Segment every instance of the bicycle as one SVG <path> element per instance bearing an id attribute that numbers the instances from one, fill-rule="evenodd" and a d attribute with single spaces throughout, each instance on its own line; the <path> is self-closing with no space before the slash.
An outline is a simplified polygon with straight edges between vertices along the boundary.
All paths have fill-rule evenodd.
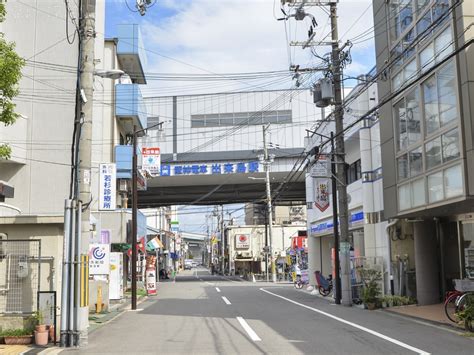
<path id="1" fill-rule="evenodd" d="M 307 282 L 303 281 L 301 278 L 301 276 L 297 276 L 295 281 L 294 282 L 294 287 L 297 289 L 302 289 L 305 284 L 307 284 Z"/>
<path id="2" fill-rule="evenodd" d="M 456 318 L 456 313 L 458 310 L 458 301 L 461 296 L 465 294 L 464 293 L 460 291 L 454 290 L 456 291 L 450 291 L 446 293 L 444 304 L 445 313 L 448 319 L 452 322 L 457 323 L 458 321 L 457 316 Z"/>
<path id="3" fill-rule="evenodd" d="M 329 275 L 327 279 L 322 275 L 320 271 L 315 271 L 315 275 L 318 286 L 318 290 L 320 294 L 324 297 L 325 297 L 331 294 L 333 289 L 332 276 L 333 275 Z"/>
<path id="4" fill-rule="evenodd" d="M 467 311 L 469 307 L 472 314 L 472 309 L 474 306 L 474 292 L 468 291 L 470 292 L 466 292 L 460 296 L 458 298 L 456 302 L 456 312 L 461 312 L 466 310 Z M 473 319 L 468 317 L 464 317 L 463 321 L 466 330 L 472 332 L 474 331 L 474 328 Z"/>

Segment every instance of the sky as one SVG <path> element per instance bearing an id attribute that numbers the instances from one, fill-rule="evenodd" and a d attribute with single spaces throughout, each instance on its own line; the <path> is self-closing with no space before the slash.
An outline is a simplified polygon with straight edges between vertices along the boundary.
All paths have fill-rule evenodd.
<path id="1" fill-rule="evenodd" d="M 285 15 L 280 9 L 280 0 L 156 0 L 143 17 L 135 10 L 135 0 L 106 0 L 106 38 L 115 37 L 118 23 L 139 23 L 147 56 L 146 73 L 187 74 L 219 74 L 287 70 L 291 63 L 305 68 L 318 65 L 320 61 L 309 49 L 288 46 L 290 41 L 305 41 L 311 21 L 309 16 L 300 22 L 292 18 L 287 21 L 277 21 Z M 369 72 L 374 65 L 373 21 L 372 0 L 340 0 L 338 6 L 338 19 L 339 35 L 342 43 L 352 39 L 353 45 L 350 52 L 352 61 L 344 70 L 345 77 L 354 77 Z M 144 96 L 154 95 L 185 94 L 256 88 L 269 84 L 270 80 L 262 81 L 214 82 L 173 82 L 158 80 L 150 80 L 146 88 L 142 89 Z M 180 228 L 192 232 L 203 232 L 205 228 L 206 213 L 197 213 L 196 206 L 184 207 L 180 222 Z M 328 14 L 321 7 L 304 7 L 307 13 L 313 15 L 317 23 L 315 39 L 319 41 L 330 38 L 330 27 Z M 315 47 L 316 54 L 323 56 L 330 51 L 330 47 Z M 287 88 L 294 84 L 289 75 L 287 80 L 274 84 Z M 351 86 L 355 81 L 347 79 L 344 85 Z M 229 206 L 228 211 L 236 210 L 236 206 Z M 192 214 L 183 212 L 187 209 L 194 210 Z M 241 209 L 235 214 L 242 215 Z"/>

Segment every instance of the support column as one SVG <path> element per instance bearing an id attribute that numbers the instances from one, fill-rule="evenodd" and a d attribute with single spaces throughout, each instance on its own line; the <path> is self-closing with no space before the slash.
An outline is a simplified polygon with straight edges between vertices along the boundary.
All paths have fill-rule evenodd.
<path id="1" fill-rule="evenodd" d="M 415 262 L 416 272 L 416 286 L 418 305 L 424 305 L 435 304 L 440 302 L 439 291 L 439 271 L 437 251 L 436 229 L 434 221 L 424 221 L 422 222 L 416 222 L 414 225 Z"/>
<path id="2" fill-rule="evenodd" d="M 320 238 L 313 237 L 309 234 L 307 238 L 308 250 L 308 260 L 309 282 L 310 285 L 316 285 L 316 281 L 314 273 L 317 270 L 322 271 L 322 261 L 320 257 Z"/>

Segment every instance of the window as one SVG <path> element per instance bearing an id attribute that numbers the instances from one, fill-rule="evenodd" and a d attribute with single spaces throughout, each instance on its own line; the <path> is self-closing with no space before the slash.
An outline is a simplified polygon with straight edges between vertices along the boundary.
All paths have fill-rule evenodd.
<path id="1" fill-rule="evenodd" d="M 416 180 L 412 184 L 411 182 L 411 186 L 412 206 L 415 207 L 420 206 L 425 204 L 425 187 L 424 178 Z"/>
<path id="2" fill-rule="evenodd" d="M 437 97 L 436 79 L 434 75 L 422 84 L 424 100 L 425 121 L 426 131 L 427 134 L 431 133 L 438 129 L 439 129 L 438 106 Z"/>
<path id="3" fill-rule="evenodd" d="M 460 156 L 459 145 L 459 141 L 458 128 L 455 129 L 448 132 L 442 136 L 442 143 L 443 159 L 444 163 L 457 158 Z"/>
<path id="4" fill-rule="evenodd" d="M 436 62 L 438 63 L 453 51 L 453 43 L 451 29 L 450 27 L 447 27 L 441 34 L 437 36 L 434 42 L 435 48 L 436 58 Z"/>
<path id="5" fill-rule="evenodd" d="M 404 71 L 404 84 L 416 78 L 417 71 L 417 67 L 416 60 L 413 60 L 405 66 Z"/>
<path id="6" fill-rule="evenodd" d="M 432 8 L 433 20 L 434 21 L 441 17 L 443 15 L 448 11 L 449 7 L 449 0 L 436 0 L 435 3 Z"/>
<path id="7" fill-rule="evenodd" d="M 413 13 L 412 0 L 400 0 L 399 3 L 399 14 L 400 28 L 401 32 L 402 32 L 409 27 L 413 20 Z"/>
<path id="8" fill-rule="evenodd" d="M 409 155 L 410 163 L 410 169 L 409 171 L 411 177 L 416 176 L 422 173 L 423 171 L 423 161 L 422 148 L 420 147 L 416 149 L 411 151 L 410 151 Z"/>
<path id="9" fill-rule="evenodd" d="M 243 125 L 258 125 L 268 123 L 277 124 L 288 123 L 292 122 L 292 110 L 281 110 L 277 111 L 267 111 L 227 113 L 215 114 L 201 114 L 191 115 L 191 128 L 208 127 L 230 126 Z"/>
<path id="10" fill-rule="evenodd" d="M 400 180 L 403 179 L 408 178 L 408 158 L 407 154 L 404 154 L 404 155 L 400 157 L 397 159 L 398 171 L 398 177 Z"/>
<path id="11" fill-rule="evenodd" d="M 406 99 L 406 120 L 408 140 L 408 145 L 418 142 L 421 138 L 421 123 L 419 105 L 419 91 L 417 87 L 416 89 L 407 94 Z"/>
<path id="12" fill-rule="evenodd" d="M 400 100 L 394 107 L 395 122 L 397 127 L 398 139 L 398 149 L 403 150 L 407 148 L 408 144 L 408 139 L 406 119 L 405 108 L 405 104 L 404 100 Z"/>
<path id="13" fill-rule="evenodd" d="M 361 160 L 359 159 L 353 163 L 349 165 L 350 164 L 346 164 L 347 174 L 347 185 L 348 185 L 360 179 L 361 177 Z"/>
<path id="14" fill-rule="evenodd" d="M 430 141 L 425 145 L 426 155 L 426 169 L 428 170 L 436 166 L 440 165 L 442 161 L 441 148 L 441 141 L 440 137 L 437 137 L 437 138 Z"/>
<path id="15" fill-rule="evenodd" d="M 430 43 L 427 47 L 420 52 L 420 67 L 421 71 L 425 71 L 429 69 L 434 63 L 434 47 L 433 43 Z"/>
<path id="16" fill-rule="evenodd" d="M 443 199 L 443 176 L 442 172 L 438 172 L 428 176 L 428 183 L 429 201 L 430 203 L 439 201 Z"/>
<path id="17" fill-rule="evenodd" d="M 440 112 L 439 113 L 440 122 L 441 126 L 445 125 L 449 123 L 457 117 L 457 108 L 455 75 L 454 62 L 450 61 L 446 66 L 441 69 L 438 75 L 438 85 L 439 107 Z"/>
<path id="18" fill-rule="evenodd" d="M 463 185 L 462 170 L 460 165 L 456 165 L 445 170 L 444 172 L 444 176 L 445 188 L 446 198 L 449 198 L 461 195 L 463 191 Z"/>
<path id="19" fill-rule="evenodd" d="M 401 210 L 405 210 L 410 208 L 411 206 L 410 185 L 411 184 L 405 184 L 407 185 L 400 186 L 398 189 L 399 209 Z"/>

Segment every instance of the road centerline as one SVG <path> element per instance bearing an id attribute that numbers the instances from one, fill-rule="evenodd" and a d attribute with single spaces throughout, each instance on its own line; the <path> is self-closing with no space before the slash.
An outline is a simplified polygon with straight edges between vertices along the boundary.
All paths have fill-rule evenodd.
<path id="1" fill-rule="evenodd" d="M 260 290 L 271 295 L 278 297 L 287 301 L 320 314 L 363 331 L 404 348 L 412 351 L 416 353 L 426 355 L 430 355 L 430 353 L 417 348 L 385 335 L 370 329 L 351 322 L 344 319 L 323 311 L 317 309 L 295 301 L 288 298 L 269 291 L 262 288 Z"/>
<path id="2" fill-rule="evenodd" d="M 242 317 L 236 317 L 242 327 L 253 341 L 261 341 L 261 339 L 249 325 Z"/>
<path id="3" fill-rule="evenodd" d="M 222 296 L 223 301 L 228 305 L 231 305 L 231 302 L 224 296 Z"/>

